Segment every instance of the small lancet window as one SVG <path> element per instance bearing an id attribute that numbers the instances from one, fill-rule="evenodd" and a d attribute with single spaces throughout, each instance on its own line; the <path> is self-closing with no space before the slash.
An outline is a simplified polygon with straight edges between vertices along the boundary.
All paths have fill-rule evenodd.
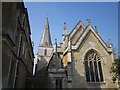
<path id="1" fill-rule="evenodd" d="M 45 49 L 45 52 L 44 54 L 46 57 L 47 53 L 47 49 Z"/>

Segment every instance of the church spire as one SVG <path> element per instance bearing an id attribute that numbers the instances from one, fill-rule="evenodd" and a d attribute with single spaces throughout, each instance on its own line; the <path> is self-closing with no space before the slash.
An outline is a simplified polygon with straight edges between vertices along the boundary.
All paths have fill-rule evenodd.
<path id="1" fill-rule="evenodd" d="M 41 40 L 40 45 L 41 46 L 46 46 L 44 47 L 48 46 L 52 46 L 51 38 L 50 33 L 49 26 L 48 17 L 46 17 L 46 22 L 44 28 L 44 29 Z"/>

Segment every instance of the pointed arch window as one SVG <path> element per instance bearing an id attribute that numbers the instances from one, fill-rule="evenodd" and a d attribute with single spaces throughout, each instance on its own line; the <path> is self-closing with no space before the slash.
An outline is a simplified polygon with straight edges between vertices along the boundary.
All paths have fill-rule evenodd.
<path id="1" fill-rule="evenodd" d="M 99 54 L 97 54 L 99 53 L 94 50 L 91 50 L 87 52 L 85 56 L 85 66 L 86 80 L 88 82 L 103 82 L 104 81 L 103 78 L 103 74 L 101 62 L 101 58 Z"/>

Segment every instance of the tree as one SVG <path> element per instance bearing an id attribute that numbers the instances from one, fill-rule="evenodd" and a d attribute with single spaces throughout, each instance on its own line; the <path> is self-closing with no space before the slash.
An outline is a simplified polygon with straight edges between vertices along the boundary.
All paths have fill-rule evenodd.
<path id="1" fill-rule="evenodd" d="M 112 79 L 115 84 L 116 80 L 118 80 L 119 87 L 120 85 L 120 57 L 117 57 L 119 58 L 115 59 L 111 67 L 110 73 L 112 74 Z"/>

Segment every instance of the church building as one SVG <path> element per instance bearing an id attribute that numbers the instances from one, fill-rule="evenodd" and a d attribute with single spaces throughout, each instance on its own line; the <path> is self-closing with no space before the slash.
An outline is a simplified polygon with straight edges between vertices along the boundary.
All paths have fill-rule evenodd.
<path id="1" fill-rule="evenodd" d="M 40 43 L 39 42 L 38 52 L 36 55 L 37 62 L 35 74 L 34 83 L 34 87 L 39 88 L 55 88 L 59 89 L 66 88 L 117 88 L 117 83 L 113 83 L 112 80 L 112 76 L 110 73 L 110 69 L 112 64 L 114 60 L 114 57 L 112 45 L 110 42 L 107 44 L 105 43 L 98 33 L 97 28 L 93 28 L 90 22 L 90 20 L 88 20 L 88 25 L 86 26 L 81 22 L 83 21 L 79 21 L 69 34 L 67 34 L 67 26 L 65 21 L 64 26 L 64 28 L 62 38 L 62 43 L 59 44 L 61 45 L 57 45 L 57 40 L 55 40 L 55 42 L 53 46 L 52 45 L 50 30 L 48 19 L 48 17 L 47 16 L 44 29 Z"/>

